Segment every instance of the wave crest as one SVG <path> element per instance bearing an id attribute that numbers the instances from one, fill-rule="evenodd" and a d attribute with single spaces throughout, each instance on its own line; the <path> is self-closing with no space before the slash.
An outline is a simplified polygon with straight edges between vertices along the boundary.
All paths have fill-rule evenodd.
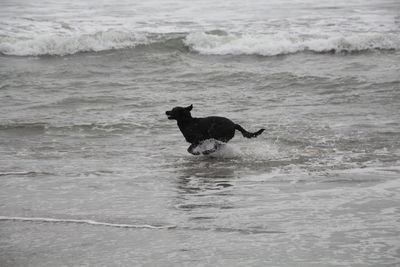
<path id="1" fill-rule="evenodd" d="M 150 42 L 149 37 L 147 34 L 125 32 L 121 31 L 113 31 L 103 31 L 90 34 L 78 34 L 69 36 L 47 35 L 43 35 L 32 39 L 24 40 L 7 40 L 0 43 L 0 53 L 7 55 L 26 56 L 32 56 L 53 55 L 62 56 L 74 54 L 80 52 L 96 52 L 115 49 L 121 49 L 133 47 L 140 45 L 145 45 Z"/>
<path id="2" fill-rule="evenodd" d="M 392 33 L 374 33 L 346 35 L 341 34 L 319 35 L 292 34 L 284 33 L 265 35 L 233 34 L 213 34 L 202 32 L 189 34 L 183 42 L 193 50 L 202 54 L 215 55 L 251 55 L 272 56 L 297 53 L 310 51 L 319 53 L 334 52 L 359 52 L 371 50 L 395 50 L 400 49 L 400 35 Z"/>
<path id="3" fill-rule="evenodd" d="M 400 33 L 369 33 L 345 34 L 338 33 L 320 34 L 279 33 L 273 34 L 249 34 L 229 33 L 217 30 L 208 32 L 176 33 L 157 33 L 108 30 L 91 34 L 57 35 L 44 35 L 30 39 L 14 39 L 9 37 L 3 38 L 0 42 L 0 53 L 5 55 L 26 56 L 36 56 L 51 55 L 62 56 L 74 54 L 81 52 L 95 52 L 140 47 L 156 50 L 171 49 L 186 53 L 190 51 L 207 55 L 251 55 L 272 56 L 308 52 L 324 53 L 341 52 L 358 52 L 378 50 L 400 50 Z"/>

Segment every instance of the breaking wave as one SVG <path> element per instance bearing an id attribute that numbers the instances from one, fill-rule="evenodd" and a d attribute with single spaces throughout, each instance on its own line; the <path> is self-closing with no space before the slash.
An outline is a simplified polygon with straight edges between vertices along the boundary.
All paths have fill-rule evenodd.
<path id="1" fill-rule="evenodd" d="M 250 34 L 228 33 L 220 30 L 205 32 L 179 33 L 162 33 L 130 32 L 109 30 L 90 34 L 78 34 L 65 36 L 53 35 L 43 35 L 29 39 L 17 39 L 6 37 L 0 41 L 0 53 L 4 55 L 25 56 L 37 56 L 50 55 L 61 56 L 70 55 L 82 52 L 95 52 L 142 47 L 158 50 L 163 49 L 171 49 L 183 52 L 193 52 L 208 55 L 250 55 L 273 56 L 306 52 L 325 53 L 358 52 L 380 50 L 400 50 L 400 33 L 366 33 L 346 34 L 340 33 L 318 34 L 282 33 L 270 34 Z"/>
<path id="2" fill-rule="evenodd" d="M 310 51 L 318 53 L 337 52 L 359 52 L 371 50 L 395 50 L 400 49 L 400 35 L 392 33 L 376 33 L 344 35 L 342 34 L 318 35 L 308 35 L 283 33 L 267 35 L 254 35 L 226 34 L 218 35 L 201 32 L 190 34 L 186 37 L 185 42 L 193 50 L 202 54 L 219 55 L 251 55 L 272 56 L 297 53 Z"/>
<path id="3" fill-rule="evenodd" d="M 52 35 L 43 35 L 35 38 L 24 40 L 25 39 L 15 40 L 5 38 L 0 43 L 0 53 L 5 55 L 26 56 L 36 56 L 51 55 L 62 56 L 75 54 L 81 52 L 96 52 L 131 48 L 143 45 L 148 45 L 152 43 L 162 42 L 166 40 L 163 34 L 137 33 L 132 32 L 116 31 L 108 30 L 110 31 L 102 31 L 92 34 L 80 34 L 64 36 Z"/>

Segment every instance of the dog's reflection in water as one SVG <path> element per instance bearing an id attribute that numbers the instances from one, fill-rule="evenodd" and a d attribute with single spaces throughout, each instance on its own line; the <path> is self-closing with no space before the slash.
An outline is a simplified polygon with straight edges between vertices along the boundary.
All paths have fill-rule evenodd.
<path id="1" fill-rule="evenodd" d="M 190 220 L 202 213 L 201 217 L 210 212 L 215 209 L 232 209 L 233 205 L 229 199 L 233 195 L 232 190 L 235 187 L 233 181 L 235 176 L 235 172 L 232 168 L 221 166 L 216 166 L 208 161 L 203 164 L 191 164 L 187 163 L 181 170 L 181 175 L 178 177 L 176 185 L 178 193 L 176 197 L 176 203 L 175 207 L 179 210 L 190 212 Z"/>
<path id="2" fill-rule="evenodd" d="M 208 191 L 214 194 L 216 190 L 222 190 L 233 186 L 233 181 L 235 177 L 235 170 L 231 164 L 226 164 L 229 160 L 206 158 L 201 159 L 197 158 L 189 158 L 184 162 L 180 162 L 177 168 L 179 170 L 179 174 L 177 182 L 177 187 L 180 193 L 185 194 L 193 194 L 202 193 L 207 194 Z"/>

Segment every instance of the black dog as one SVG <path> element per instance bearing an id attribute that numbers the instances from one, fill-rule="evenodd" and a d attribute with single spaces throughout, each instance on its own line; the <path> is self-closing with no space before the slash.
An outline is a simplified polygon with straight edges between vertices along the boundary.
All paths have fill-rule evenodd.
<path id="1" fill-rule="evenodd" d="M 224 117 L 219 117 L 215 116 L 200 118 L 193 118 L 190 112 L 193 108 L 193 104 L 187 107 L 175 107 L 170 111 L 166 111 L 166 114 L 170 120 L 177 120 L 178 126 L 185 138 L 187 142 L 191 143 L 188 149 L 188 152 L 194 155 L 198 155 L 201 153 L 196 153 L 192 150 L 206 139 L 215 139 L 226 143 L 235 136 L 235 130 L 239 130 L 245 138 L 251 138 L 256 137 L 262 133 L 265 129 L 260 129 L 259 131 L 252 133 L 248 132 L 239 125 Z M 217 150 L 219 146 L 217 142 L 213 149 L 202 153 L 204 154 L 209 154 Z"/>

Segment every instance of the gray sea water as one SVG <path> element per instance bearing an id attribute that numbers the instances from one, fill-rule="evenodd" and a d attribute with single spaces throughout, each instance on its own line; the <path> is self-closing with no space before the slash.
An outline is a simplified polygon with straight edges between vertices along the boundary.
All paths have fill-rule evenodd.
<path id="1" fill-rule="evenodd" d="M 211 1 L 90 1 L 60 1 L 50 0 L 16 1 L 0 0 L 0 266 L 308 266 L 400 266 L 400 3 L 396 0 L 359 0 Z M 194 156 L 186 152 L 188 146 L 175 123 L 166 118 L 165 112 L 175 106 L 185 106 L 194 104 L 193 116 L 226 116 L 251 132 L 262 127 L 267 130 L 256 139 L 244 139 L 239 132 L 224 150 L 210 156 Z"/>

